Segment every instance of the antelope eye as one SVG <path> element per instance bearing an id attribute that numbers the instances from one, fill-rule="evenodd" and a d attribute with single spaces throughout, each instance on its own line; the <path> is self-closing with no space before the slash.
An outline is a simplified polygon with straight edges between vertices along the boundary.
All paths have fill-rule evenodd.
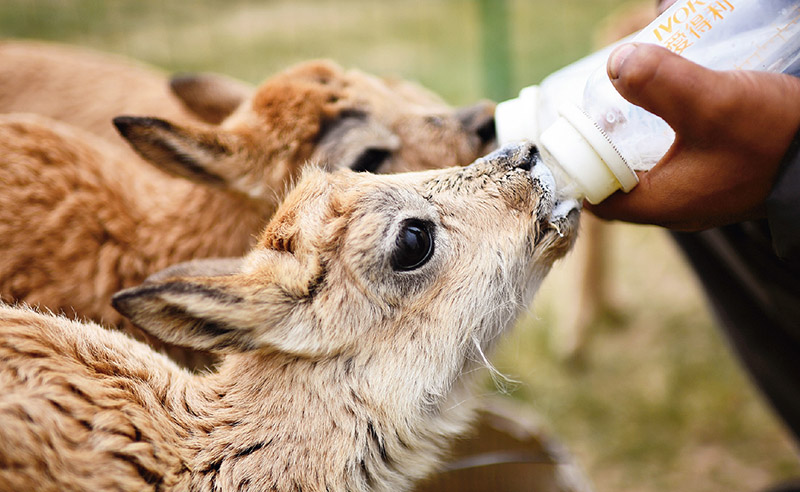
<path id="1" fill-rule="evenodd" d="M 391 258 L 392 266 L 395 270 L 407 271 L 415 269 L 420 267 L 430 259 L 434 250 L 434 244 L 430 223 L 417 219 L 407 219 L 402 223 L 397 237 L 395 241 L 395 248 Z"/>
<path id="2" fill-rule="evenodd" d="M 376 173 L 380 167 L 390 156 L 389 150 L 378 148 L 366 148 L 351 165 L 351 170 L 358 172 L 365 172 Z"/>

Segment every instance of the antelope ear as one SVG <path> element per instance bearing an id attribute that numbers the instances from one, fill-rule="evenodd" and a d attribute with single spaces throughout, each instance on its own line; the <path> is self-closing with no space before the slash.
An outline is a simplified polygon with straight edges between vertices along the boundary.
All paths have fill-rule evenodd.
<path id="1" fill-rule="evenodd" d="M 248 263 L 247 272 L 211 271 L 212 276 L 170 276 L 184 269 L 197 273 L 209 264 L 195 263 L 172 268 L 150 277 L 147 283 L 120 291 L 112 297 L 112 306 L 139 328 L 159 339 L 173 344 L 220 354 L 267 348 L 304 356 L 318 356 L 341 348 L 320 328 L 310 312 L 309 297 L 313 295 L 314 278 L 319 276 L 304 266 L 289 252 L 272 250 L 260 250 L 243 259 Z"/>
<path id="2" fill-rule="evenodd" d="M 235 181 L 234 170 L 224 165 L 225 158 L 235 153 L 234 149 L 221 131 L 213 128 L 205 129 L 180 126 L 161 119 L 149 117 L 118 116 L 112 120 L 119 132 L 142 157 L 157 167 L 171 174 L 186 178 L 202 184 L 225 187 L 231 182 Z"/>
<path id="3" fill-rule="evenodd" d="M 252 350 L 257 348 L 250 336 L 250 330 L 234 324 L 225 313 L 235 310 L 242 310 L 246 300 L 213 277 L 174 277 L 166 280 L 123 290 L 112 296 L 112 306 L 138 327 L 161 340 L 177 345 L 217 353 Z"/>
<path id="4" fill-rule="evenodd" d="M 187 109 L 205 122 L 213 124 L 219 124 L 239 107 L 254 91 L 253 87 L 245 83 L 219 74 L 209 73 L 199 73 L 195 74 L 179 74 L 170 79 L 170 88 Z"/>
<path id="5" fill-rule="evenodd" d="M 197 259 L 176 264 L 152 274 L 145 279 L 144 283 L 156 283 L 172 277 L 202 276 L 213 277 L 232 275 L 240 272 L 244 263 L 244 259 L 240 257 L 232 258 L 211 258 Z"/>

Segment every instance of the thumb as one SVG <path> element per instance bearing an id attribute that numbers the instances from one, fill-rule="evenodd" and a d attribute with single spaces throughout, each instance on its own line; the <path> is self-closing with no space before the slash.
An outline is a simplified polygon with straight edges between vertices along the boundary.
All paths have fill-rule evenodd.
<path id="1" fill-rule="evenodd" d="M 616 48 L 609 57 L 607 71 L 612 83 L 618 92 L 628 101 L 661 117 L 676 131 L 683 129 L 687 124 L 696 123 L 699 117 L 709 111 L 709 95 L 718 95 L 720 91 L 717 73 L 694 63 L 657 45 L 647 44 L 629 43 Z"/>

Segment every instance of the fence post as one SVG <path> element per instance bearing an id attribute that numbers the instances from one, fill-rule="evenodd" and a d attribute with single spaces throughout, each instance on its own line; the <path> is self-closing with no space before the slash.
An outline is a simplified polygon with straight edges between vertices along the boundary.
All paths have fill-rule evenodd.
<path id="1" fill-rule="evenodd" d="M 478 8 L 481 44 L 482 71 L 483 75 L 483 89 L 486 97 L 496 101 L 501 101 L 513 97 L 516 92 L 512 89 L 511 72 L 511 59 L 509 37 L 508 9 L 506 0 L 476 0 Z"/>

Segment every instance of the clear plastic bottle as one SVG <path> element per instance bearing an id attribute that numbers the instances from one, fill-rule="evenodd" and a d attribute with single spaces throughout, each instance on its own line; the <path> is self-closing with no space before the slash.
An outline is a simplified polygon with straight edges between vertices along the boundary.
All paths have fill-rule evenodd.
<path id="1" fill-rule="evenodd" d="M 566 189 L 576 197 L 584 197 L 592 203 L 598 203 L 618 189 L 629 191 L 639 182 L 635 171 L 651 169 L 667 151 L 674 140 L 674 132 L 662 119 L 624 100 L 613 87 L 606 73 L 606 61 L 613 48 L 624 41 L 658 44 L 706 67 L 719 70 L 740 69 L 795 73 L 800 63 L 800 3 L 795 0 L 679 0 L 639 33 L 589 56 L 549 76 L 540 85 L 522 89 L 519 97 L 499 104 L 495 114 L 499 141 L 501 145 L 517 140 L 533 140 L 539 146 L 543 159 Z"/>

